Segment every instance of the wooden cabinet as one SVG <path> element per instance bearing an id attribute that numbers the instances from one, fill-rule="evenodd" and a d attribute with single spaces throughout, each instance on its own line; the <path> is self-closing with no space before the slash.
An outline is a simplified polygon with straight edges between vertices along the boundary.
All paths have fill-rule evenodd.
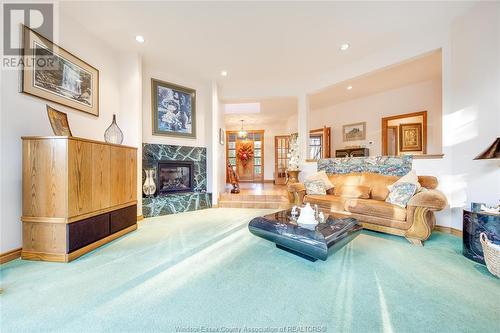
<path id="1" fill-rule="evenodd" d="M 71 137 L 23 137 L 23 214 L 21 219 L 23 223 L 23 242 L 22 259 L 60 261 L 69 261 L 125 233 L 136 229 L 137 179 L 137 152 L 136 148 Z"/>
<path id="2" fill-rule="evenodd" d="M 335 153 L 335 157 L 365 157 L 369 156 L 369 149 L 367 148 L 351 148 L 349 149 L 344 149 L 336 150 Z"/>

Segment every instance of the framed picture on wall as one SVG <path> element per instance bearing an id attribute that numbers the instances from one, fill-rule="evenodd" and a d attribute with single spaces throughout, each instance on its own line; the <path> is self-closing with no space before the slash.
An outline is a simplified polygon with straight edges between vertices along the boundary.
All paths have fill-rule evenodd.
<path id="1" fill-rule="evenodd" d="M 22 92 L 28 94 L 97 116 L 99 116 L 99 71 L 95 68 L 49 40 L 23 25 L 23 56 L 24 64 L 22 72 Z"/>
<path id="2" fill-rule="evenodd" d="M 219 128 L 219 141 L 220 145 L 224 145 L 225 141 L 225 134 L 223 129 L 221 128 Z"/>
<path id="3" fill-rule="evenodd" d="M 399 138 L 400 150 L 401 152 L 422 151 L 422 123 L 408 123 L 406 124 L 400 124 L 399 129 Z"/>
<path id="4" fill-rule="evenodd" d="M 152 127 L 153 135 L 157 135 L 192 138 L 196 138 L 196 90 L 155 79 L 151 79 L 152 97 Z"/>
<path id="5" fill-rule="evenodd" d="M 359 123 L 350 124 L 346 125 L 343 125 L 343 141 L 356 141 L 365 140 L 366 136 L 366 122 L 361 122 Z"/>

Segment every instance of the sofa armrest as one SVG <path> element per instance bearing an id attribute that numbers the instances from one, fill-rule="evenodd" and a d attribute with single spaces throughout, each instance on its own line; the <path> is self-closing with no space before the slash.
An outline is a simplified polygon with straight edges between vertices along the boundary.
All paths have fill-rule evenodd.
<path id="1" fill-rule="evenodd" d="M 288 184 L 287 187 L 289 202 L 294 204 L 297 205 L 302 205 L 306 191 L 305 187 L 303 183 L 291 183 L 293 184 Z"/>
<path id="2" fill-rule="evenodd" d="M 445 208 L 448 204 L 446 196 L 440 191 L 435 189 L 433 190 L 429 190 L 420 192 L 413 196 L 410 200 L 407 205 L 417 207 L 423 207 L 433 211 L 439 211 Z"/>

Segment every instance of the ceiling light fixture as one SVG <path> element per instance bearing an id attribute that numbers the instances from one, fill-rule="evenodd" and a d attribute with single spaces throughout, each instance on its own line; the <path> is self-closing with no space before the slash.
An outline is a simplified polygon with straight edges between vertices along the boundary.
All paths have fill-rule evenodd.
<path id="1" fill-rule="evenodd" d="M 137 35 L 135 38 L 138 43 L 144 43 L 145 40 L 143 36 L 141 35 Z"/>
<path id="2" fill-rule="evenodd" d="M 248 134 L 247 131 L 244 130 L 243 125 L 244 120 L 240 120 L 241 122 L 241 128 L 239 132 L 238 133 L 238 138 L 243 139 L 247 138 Z"/>
<path id="3" fill-rule="evenodd" d="M 226 77 L 228 74 L 228 72 L 224 70 L 222 71 L 221 72 L 221 76 L 222 76 Z"/>
<path id="4" fill-rule="evenodd" d="M 343 43 L 345 44 L 341 44 L 339 48 L 341 51 L 347 51 L 345 50 L 349 49 L 350 45 L 347 43 Z"/>
<path id="5" fill-rule="evenodd" d="M 347 88 L 345 89 L 350 90 L 353 88 L 350 84 L 348 87 L 347 85 Z"/>

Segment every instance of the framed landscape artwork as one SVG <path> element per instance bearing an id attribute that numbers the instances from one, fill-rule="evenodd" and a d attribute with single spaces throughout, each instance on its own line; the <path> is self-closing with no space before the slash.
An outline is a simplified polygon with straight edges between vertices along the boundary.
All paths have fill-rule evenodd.
<path id="1" fill-rule="evenodd" d="M 409 123 L 405 124 L 400 124 L 399 129 L 400 151 L 404 152 L 417 151 L 422 151 L 422 123 Z"/>
<path id="2" fill-rule="evenodd" d="M 343 126 L 343 141 L 354 141 L 365 140 L 366 136 L 366 122 L 362 122 L 358 123 L 350 124 Z"/>
<path id="3" fill-rule="evenodd" d="M 99 71 L 82 60 L 27 27 L 23 25 L 23 57 L 24 63 L 22 75 L 22 92 L 78 110 L 94 115 L 99 117 Z"/>
<path id="4" fill-rule="evenodd" d="M 193 89 L 154 79 L 151 80 L 152 93 L 152 113 L 153 135 L 158 135 L 193 138 L 196 138 L 196 91 Z"/>

